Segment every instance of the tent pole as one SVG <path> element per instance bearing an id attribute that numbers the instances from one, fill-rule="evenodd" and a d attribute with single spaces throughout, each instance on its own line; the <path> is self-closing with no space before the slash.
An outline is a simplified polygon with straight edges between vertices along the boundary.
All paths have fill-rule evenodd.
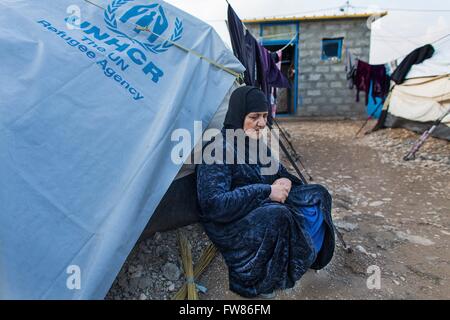
<path id="1" fill-rule="evenodd" d="M 426 141 L 436 129 L 446 116 L 450 114 L 450 107 L 449 107 L 440 118 L 435 121 L 431 128 L 424 132 L 417 142 L 414 145 L 407 155 L 404 156 L 403 160 L 406 161 L 414 160 L 416 158 L 416 154 Z"/>
<path id="2" fill-rule="evenodd" d="M 307 180 L 301 172 L 294 160 L 292 158 L 282 141 L 280 139 L 279 143 L 282 150 L 285 154 L 291 164 L 299 177 L 303 184 L 308 184 Z"/>
<path id="3" fill-rule="evenodd" d="M 380 105 L 378 105 L 375 109 L 369 116 L 365 121 L 358 131 L 355 135 L 355 138 L 357 138 L 360 133 L 364 128 L 367 124 L 373 117 L 378 111 L 380 107 L 381 105 L 382 107 L 381 103 Z"/>
<path id="4" fill-rule="evenodd" d="M 307 185 L 308 183 L 307 181 L 292 158 L 288 151 L 282 142 L 283 141 L 279 141 L 280 146 L 282 150 L 283 151 L 294 168 L 294 169 L 298 175 L 304 185 Z M 351 247 L 347 245 L 344 239 L 342 234 L 340 232 L 336 227 L 337 226 L 333 226 L 335 232 L 339 240 L 342 244 L 344 248 L 344 250 L 348 253 L 352 253 L 353 251 Z M 271 130 L 273 128 L 272 127 L 269 123 L 268 126 Z"/>
<path id="5" fill-rule="evenodd" d="M 297 160 L 303 168 L 305 172 L 308 177 L 309 181 L 312 181 L 313 179 L 312 177 L 307 170 L 305 166 L 301 160 L 301 156 L 297 153 L 291 142 L 287 136 L 284 131 L 275 119 L 276 118 L 272 118 L 278 129 L 280 130 L 281 134 L 288 144 L 293 153 L 293 157 L 294 157 L 296 162 Z"/>
<path id="6" fill-rule="evenodd" d="M 287 136 L 284 131 L 276 120 L 275 118 L 272 118 L 275 124 L 280 131 L 283 137 L 287 142 L 289 146 L 293 152 L 293 155 L 296 160 L 297 160 L 301 157 L 299 155 L 294 148 L 291 142 L 287 137 Z"/>
<path id="7" fill-rule="evenodd" d="M 279 140 L 279 144 L 282 150 L 286 156 L 296 172 L 303 184 L 308 184 L 307 181 L 295 162 L 292 158 L 290 154 L 285 146 L 281 140 Z M 273 129 L 272 125 L 268 123 L 269 124 L 267 124 L 270 130 L 274 130 Z"/>

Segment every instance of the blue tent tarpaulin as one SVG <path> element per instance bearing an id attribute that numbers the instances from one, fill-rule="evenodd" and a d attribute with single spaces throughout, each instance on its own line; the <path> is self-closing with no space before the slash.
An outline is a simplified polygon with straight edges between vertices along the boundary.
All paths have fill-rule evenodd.
<path id="1" fill-rule="evenodd" d="M 0 299 L 103 299 L 125 260 L 162 197 L 181 167 L 170 160 L 172 146 L 171 133 L 177 128 L 185 128 L 193 135 L 194 121 L 202 121 L 206 127 L 235 80 L 235 75 L 199 58 L 200 54 L 237 73 L 244 69 L 209 25 L 162 1 L 120 0 L 100 1 L 104 9 L 81 0 L 0 1 Z"/>

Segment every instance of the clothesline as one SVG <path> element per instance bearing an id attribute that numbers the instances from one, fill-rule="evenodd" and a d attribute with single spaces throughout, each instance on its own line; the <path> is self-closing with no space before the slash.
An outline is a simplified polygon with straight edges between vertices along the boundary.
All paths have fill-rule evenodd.
<path id="1" fill-rule="evenodd" d="M 359 91 L 365 91 L 366 95 L 366 106 L 369 101 L 369 93 L 372 89 L 372 97 L 375 102 L 377 97 L 383 99 L 397 85 L 401 85 L 407 78 L 407 76 L 413 66 L 433 57 L 435 50 L 431 44 L 427 44 L 414 50 L 407 55 L 398 66 L 392 67 L 392 62 L 389 64 L 371 65 L 361 60 L 356 61 L 347 49 L 346 65 L 347 79 L 351 81 L 349 88 L 356 86 L 357 92 L 357 101 L 359 101 Z M 396 69 L 390 75 L 388 69 Z M 425 80 L 425 84 L 434 80 Z"/>
<path id="2" fill-rule="evenodd" d="M 432 44 L 436 43 L 450 36 L 450 33 L 447 34 L 440 38 L 436 40 L 431 43 Z"/>
<path id="3" fill-rule="evenodd" d="M 290 88 L 291 85 L 286 77 L 277 65 L 273 57 L 271 52 L 264 47 L 261 42 L 256 39 L 249 30 L 245 30 L 242 22 L 231 6 L 228 6 L 228 25 L 234 53 L 242 63 L 246 69 L 244 82 L 248 85 L 259 86 L 270 103 L 269 114 L 270 119 L 274 113 L 274 105 L 272 97 L 272 87 L 283 88 Z M 296 35 L 290 40 L 286 42 L 290 45 L 295 40 Z M 278 50 L 278 56 L 282 52 Z"/>
<path id="4" fill-rule="evenodd" d="M 243 22 L 242 25 L 246 31 L 249 31 L 245 24 Z M 228 5 L 228 6 L 232 7 L 228 0 L 225 0 Z"/>
<path id="5" fill-rule="evenodd" d="M 262 36 L 258 37 L 258 40 L 268 38 L 273 38 L 278 37 L 284 35 L 288 35 L 293 34 L 295 33 L 289 32 L 291 33 L 283 33 L 272 35 L 266 36 Z M 450 33 L 430 43 L 431 44 L 437 43 L 438 42 L 441 40 L 450 36 Z M 405 56 L 400 56 L 402 57 L 397 58 L 392 61 L 387 63 L 388 64 L 389 64 L 400 59 Z M 290 43 L 281 49 L 282 50 L 286 49 L 292 42 L 294 40 L 291 40 Z M 244 29 L 248 31 L 249 31 L 245 25 L 243 22 Z M 228 0 L 225 0 L 227 4 L 231 6 L 231 5 Z M 296 32 L 294 38 L 298 36 L 299 34 L 297 33 Z M 359 60 L 360 59 L 356 57 L 356 55 L 355 54 L 354 56 Z M 404 38 L 403 36 L 402 39 Z"/>
<path id="6" fill-rule="evenodd" d="M 291 45 L 298 36 L 298 32 L 289 42 L 289 43 L 285 45 L 282 49 L 276 50 L 278 51 L 282 51 L 284 50 Z"/>
<path id="7" fill-rule="evenodd" d="M 392 60 L 390 62 L 384 63 L 387 64 L 396 63 L 397 61 L 406 57 L 409 53 L 407 54 L 405 54 L 397 58 Z M 430 44 L 434 44 L 450 36 L 450 33 L 449 33 L 440 38 L 429 43 Z M 355 58 L 356 59 L 360 60 L 358 56 L 352 53 L 351 53 L 349 48 L 347 48 L 348 50 Z"/>
<path id="8" fill-rule="evenodd" d="M 245 25 L 243 22 L 242 25 L 246 31 L 250 33 L 254 38 L 260 40 L 258 41 L 262 46 L 262 42 L 261 40 L 269 38 L 273 38 L 278 37 L 282 35 L 290 35 L 294 34 L 294 35 L 288 43 L 281 49 L 277 50 L 278 51 L 282 51 L 284 50 L 292 44 L 298 36 L 300 34 L 296 32 L 295 34 L 291 32 L 287 33 L 282 33 L 266 36 L 265 37 L 263 36 L 255 37 Z M 228 1 L 229 0 L 225 0 L 230 7 L 232 7 Z"/>

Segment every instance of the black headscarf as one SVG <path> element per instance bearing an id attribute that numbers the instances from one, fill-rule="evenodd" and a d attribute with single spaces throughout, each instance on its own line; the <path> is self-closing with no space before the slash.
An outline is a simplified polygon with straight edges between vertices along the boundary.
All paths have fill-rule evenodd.
<path id="1" fill-rule="evenodd" d="M 266 97 L 262 91 L 258 88 L 251 86 L 244 86 L 240 87 L 233 92 L 230 98 L 229 107 L 225 119 L 224 124 L 224 128 L 229 129 L 243 129 L 243 126 L 245 118 L 249 113 L 256 112 L 267 112 L 269 109 L 269 105 Z"/>
<path id="2" fill-rule="evenodd" d="M 235 90 L 230 97 L 229 107 L 226 115 L 222 132 L 223 136 L 226 137 L 226 129 L 238 130 L 243 128 L 245 118 L 249 113 L 256 112 L 268 112 L 269 105 L 265 94 L 258 88 L 251 86 L 243 86 Z M 242 131 L 241 133 L 244 134 L 245 148 L 245 163 L 250 164 L 257 164 L 262 167 L 262 165 L 260 160 L 259 143 L 250 143 L 251 138 Z M 234 139 L 233 144 L 236 152 L 236 144 L 238 139 Z M 270 150 L 267 150 L 268 156 L 271 156 Z M 236 157 L 234 161 L 238 161 Z"/>

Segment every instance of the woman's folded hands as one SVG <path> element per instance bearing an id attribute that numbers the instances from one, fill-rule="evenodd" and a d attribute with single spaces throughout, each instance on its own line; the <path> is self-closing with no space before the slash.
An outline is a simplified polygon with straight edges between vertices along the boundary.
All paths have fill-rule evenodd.
<path id="1" fill-rule="evenodd" d="M 288 196 L 292 186 L 292 182 L 289 179 L 285 178 L 281 178 L 279 179 L 278 179 L 272 184 L 271 189 L 271 193 L 269 197 L 272 201 L 276 202 L 283 203 L 285 202 Z"/>

